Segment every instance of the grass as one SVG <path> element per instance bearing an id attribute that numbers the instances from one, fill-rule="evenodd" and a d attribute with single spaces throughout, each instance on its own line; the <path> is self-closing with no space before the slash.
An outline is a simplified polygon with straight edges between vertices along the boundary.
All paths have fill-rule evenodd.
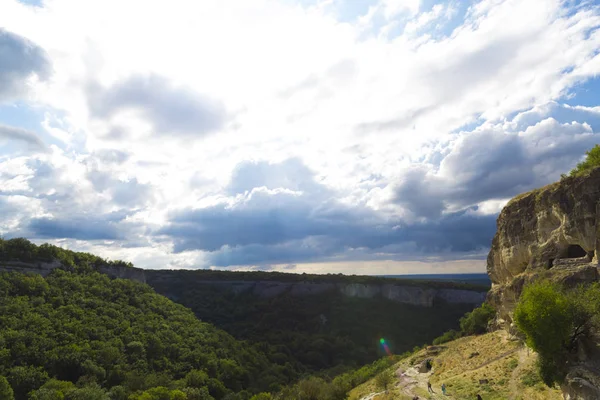
<path id="1" fill-rule="evenodd" d="M 536 369 L 537 355 L 523 347 L 519 342 L 510 340 L 505 332 L 499 331 L 478 336 L 465 337 L 444 344 L 441 351 L 422 350 L 401 360 L 393 368 L 394 372 L 399 369 L 405 371 L 427 358 L 433 358 L 433 374 L 416 374 L 417 385 L 409 397 L 401 386 L 393 385 L 386 398 L 382 395 L 376 396 L 374 400 L 411 399 L 413 394 L 422 399 L 474 399 L 477 393 L 487 400 L 503 400 L 511 398 L 526 400 L 558 400 L 563 398 L 559 389 L 551 389 L 542 384 Z M 359 400 L 368 394 L 382 391 L 374 385 L 375 379 L 357 387 L 350 392 L 349 400 Z M 432 398 L 426 391 L 426 380 L 430 380 L 437 395 Z M 448 396 L 442 397 L 439 389 L 442 383 L 446 384 Z"/>

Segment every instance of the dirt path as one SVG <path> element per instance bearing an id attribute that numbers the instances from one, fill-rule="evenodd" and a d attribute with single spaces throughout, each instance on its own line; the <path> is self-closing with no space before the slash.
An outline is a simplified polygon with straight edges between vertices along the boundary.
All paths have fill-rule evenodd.
<path id="1" fill-rule="evenodd" d="M 433 371 L 426 373 L 419 373 L 415 367 L 411 367 L 404 371 L 398 370 L 397 372 L 399 379 L 397 385 L 401 389 L 403 393 L 412 398 L 413 396 L 418 395 L 420 399 L 424 399 L 420 393 L 427 392 L 427 383 L 432 375 Z M 435 393 L 429 393 L 427 399 L 454 399 L 450 394 L 442 395 L 440 388 L 434 388 Z M 416 393 L 415 393 L 415 389 L 422 389 Z"/>
<path id="2" fill-rule="evenodd" d="M 380 392 L 374 393 L 369 394 L 364 397 L 363 397 L 359 400 L 372 400 L 377 396 L 386 392 L 384 391 Z"/>
<path id="3" fill-rule="evenodd" d="M 509 400 L 516 400 L 519 398 L 518 393 L 518 381 L 521 375 L 521 371 L 525 366 L 528 355 L 528 350 L 524 345 L 519 351 L 518 355 L 519 359 L 519 363 L 517 367 L 512 371 L 510 380 L 509 385 L 510 395 Z"/>

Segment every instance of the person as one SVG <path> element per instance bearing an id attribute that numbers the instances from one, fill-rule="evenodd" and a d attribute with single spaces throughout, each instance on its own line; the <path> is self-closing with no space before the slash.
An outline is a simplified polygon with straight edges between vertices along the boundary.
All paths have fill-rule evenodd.
<path id="1" fill-rule="evenodd" d="M 428 392 L 433 393 L 434 393 L 432 387 L 431 383 L 429 380 L 427 383 Z"/>
<path id="2" fill-rule="evenodd" d="M 477 400 L 483 400 L 480 394 L 477 394 Z"/>
<path id="3" fill-rule="evenodd" d="M 443 395 L 446 395 L 446 387 L 444 382 L 441 387 L 441 388 Z"/>

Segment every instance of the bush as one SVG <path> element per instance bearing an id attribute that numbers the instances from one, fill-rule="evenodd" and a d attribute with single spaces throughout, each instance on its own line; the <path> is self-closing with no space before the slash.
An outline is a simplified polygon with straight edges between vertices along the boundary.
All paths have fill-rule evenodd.
<path id="1" fill-rule="evenodd" d="M 465 314 L 465 316 L 460 319 L 460 324 L 462 335 L 469 335 L 482 334 L 486 332 L 488 324 L 495 316 L 495 311 L 488 303 L 483 303 L 480 307 L 476 308 L 471 312 Z"/>
<path id="2" fill-rule="evenodd" d="M 392 383 L 394 379 L 392 370 L 386 370 L 381 373 L 376 377 L 375 382 L 377 386 L 378 387 L 382 389 L 387 391 L 388 388 Z"/>
<path id="3" fill-rule="evenodd" d="M 460 337 L 460 333 L 454 330 L 451 330 L 446 332 L 442 335 L 438 337 L 433 340 L 433 345 L 438 345 L 452 341 L 457 339 Z"/>
<path id="4" fill-rule="evenodd" d="M 587 287 L 580 287 L 574 290 L 566 291 L 558 285 L 550 282 L 541 282 L 525 287 L 514 313 L 514 319 L 517 326 L 525 335 L 527 344 L 539 354 L 538 368 L 541 378 L 547 385 L 552 387 L 556 383 L 562 383 L 567 372 L 567 366 L 570 355 L 576 350 L 579 339 L 590 335 L 600 313 L 600 287 L 597 283 Z"/>
<path id="5" fill-rule="evenodd" d="M 599 166 L 600 166 L 600 145 L 593 146 L 593 148 L 586 152 L 586 159 L 582 162 L 578 164 L 574 169 L 570 171 L 570 176 L 576 176 L 581 175 L 587 171 Z"/>
<path id="6" fill-rule="evenodd" d="M 12 388 L 5 377 L 4 376 L 0 376 L 0 398 L 6 400 L 14 400 L 14 394 Z"/>

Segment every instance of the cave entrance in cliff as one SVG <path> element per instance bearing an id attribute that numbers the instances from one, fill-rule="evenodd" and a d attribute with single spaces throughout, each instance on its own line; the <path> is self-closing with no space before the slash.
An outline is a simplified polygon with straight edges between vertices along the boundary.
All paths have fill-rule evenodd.
<path id="1" fill-rule="evenodd" d="M 580 258 L 588 256 L 588 254 L 581 246 L 574 244 L 572 245 L 567 246 L 563 252 L 563 253 L 560 258 Z"/>

